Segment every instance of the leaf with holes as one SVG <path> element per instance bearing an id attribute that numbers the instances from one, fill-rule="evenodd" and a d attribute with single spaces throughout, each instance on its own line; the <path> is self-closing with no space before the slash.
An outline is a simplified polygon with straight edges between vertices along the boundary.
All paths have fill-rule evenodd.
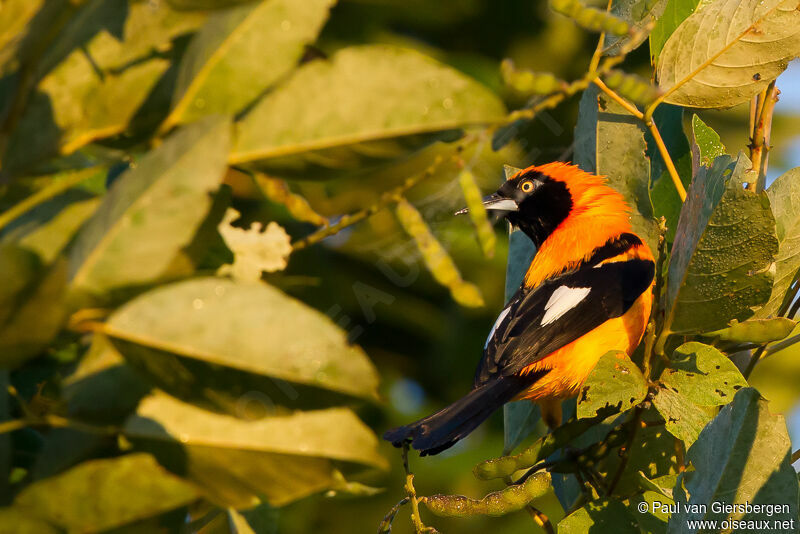
<path id="1" fill-rule="evenodd" d="M 767 520 L 765 513 L 748 513 L 743 504 L 766 505 L 788 504 L 791 512 L 774 514 L 773 519 L 786 520 L 797 517 L 798 482 L 796 474 L 790 463 L 791 445 L 783 417 L 770 414 L 767 404 L 753 388 L 746 388 L 739 391 L 732 402 L 723 408 L 720 412 L 704 429 L 697 440 L 687 451 L 686 459 L 695 469 L 681 474 L 672 492 L 679 509 L 669 518 L 668 533 L 696 533 L 701 527 L 692 520 Z M 742 506 L 726 511 L 713 503 L 737 504 Z"/>
<path id="2" fill-rule="evenodd" d="M 664 328 L 675 333 L 703 332 L 725 328 L 732 319 L 743 320 L 753 315 L 754 309 L 767 301 L 772 285 L 772 271 L 773 259 L 778 247 L 774 221 L 766 193 L 757 194 L 744 190 L 743 182 L 751 163 L 743 153 L 735 160 L 727 155 L 716 158 L 711 168 L 702 167 L 693 181 L 679 220 L 669 265 L 666 294 L 667 314 Z"/>
<path id="3" fill-rule="evenodd" d="M 666 93 L 665 102 L 692 107 L 709 108 L 729 107 L 746 101 L 761 91 L 787 67 L 789 61 L 800 54 L 800 13 L 797 0 L 722 0 L 702 4 L 695 12 L 683 21 L 666 42 L 658 60 L 657 77 L 660 86 Z"/>
<path id="4" fill-rule="evenodd" d="M 705 406 L 713 406 L 727 404 L 739 389 L 747 386 L 747 382 L 733 363 L 726 355 L 711 346 L 696 342 L 689 342 L 678 347 L 671 356 L 669 365 L 663 372 L 659 380 L 667 388 L 685 397 L 695 404 Z"/>
<path id="5" fill-rule="evenodd" d="M 617 406 L 620 411 L 624 411 L 642 401 L 646 397 L 648 390 L 647 384 L 639 368 L 622 351 L 611 351 L 602 356 L 589 375 L 580 390 L 577 411 L 577 417 L 582 418 L 595 416 L 599 410 L 607 406 Z"/>

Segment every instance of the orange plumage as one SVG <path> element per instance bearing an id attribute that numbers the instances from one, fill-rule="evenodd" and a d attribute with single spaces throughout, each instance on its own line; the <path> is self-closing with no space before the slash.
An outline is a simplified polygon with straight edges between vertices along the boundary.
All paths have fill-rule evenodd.
<path id="1" fill-rule="evenodd" d="M 419 421 L 387 432 L 384 437 L 398 446 L 408 439 L 423 454 L 437 454 L 468 434 L 501 405 L 512 400 L 528 399 L 541 405 L 544 420 L 552 427 L 560 423 L 560 400 L 576 395 L 601 356 L 611 350 L 620 350 L 630 355 L 640 343 L 651 311 L 655 264 L 652 253 L 646 243 L 632 232 L 629 207 L 622 196 L 608 185 L 603 177 L 592 175 L 566 163 L 552 163 L 525 169 L 513 176 L 495 193 L 483 200 L 487 209 L 499 211 L 533 241 L 538 248 L 519 289 L 500 314 L 487 340 L 472 390 L 453 404 Z"/>

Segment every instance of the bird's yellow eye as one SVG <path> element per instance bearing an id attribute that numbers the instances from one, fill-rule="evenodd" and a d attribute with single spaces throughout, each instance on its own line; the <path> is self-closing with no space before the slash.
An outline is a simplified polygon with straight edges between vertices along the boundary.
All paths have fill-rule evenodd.
<path id="1" fill-rule="evenodd" d="M 527 193 L 533 190 L 533 183 L 530 181 L 526 181 L 522 183 L 520 187 L 523 192 Z"/>

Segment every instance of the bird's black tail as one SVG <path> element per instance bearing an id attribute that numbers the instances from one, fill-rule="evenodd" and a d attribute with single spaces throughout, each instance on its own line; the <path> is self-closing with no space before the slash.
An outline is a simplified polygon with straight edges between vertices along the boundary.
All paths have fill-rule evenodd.
<path id="1" fill-rule="evenodd" d="M 465 396 L 443 409 L 413 423 L 387 431 L 383 437 L 399 448 L 405 441 L 410 441 L 413 448 L 419 450 L 421 456 L 436 454 L 450 447 L 473 431 L 497 409 L 512 399 L 536 379 L 531 377 L 510 376 L 495 379 L 475 388 Z"/>

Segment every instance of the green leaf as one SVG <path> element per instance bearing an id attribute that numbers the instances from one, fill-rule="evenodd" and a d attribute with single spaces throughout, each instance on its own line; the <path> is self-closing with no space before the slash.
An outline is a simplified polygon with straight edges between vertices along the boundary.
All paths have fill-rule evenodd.
<path id="1" fill-rule="evenodd" d="M 636 534 L 640 532 L 634 515 L 623 503 L 613 500 L 605 499 L 591 502 L 567 516 L 558 523 L 558 534 L 579 534 L 612 532 L 622 534 Z"/>
<path id="2" fill-rule="evenodd" d="M 240 396 L 234 395 L 234 404 L 252 388 L 258 391 L 268 390 L 276 384 L 276 379 L 369 399 L 377 399 L 378 374 L 360 347 L 348 344 L 345 333 L 324 315 L 264 283 L 247 283 L 218 278 L 197 278 L 160 287 L 144 294 L 121 307 L 107 320 L 105 332 L 124 356 L 140 363 L 170 361 L 170 354 L 178 355 L 194 365 L 191 369 L 206 369 L 195 376 L 187 375 L 163 376 L 157 370 L 150 375 L 164 387 L 181 390 L 181 377 L 190 382 L 198 380 L 213 390 L 218 376 L 226 369 L 239 370 L 243 376 Z M 223 395 L 222 391 L 211 391 L 215 395 Z"/>
<path id="3" fill-rule="evenodd" d="M 14 508 L 33 511 L 35 516 L 63 529 L 73 532 L 96 532 L 120 526 L 142 519 L 152 517 L 187 504 L 197 498 L 196 490 L 190 485 L 166 471 L 149 454 L 131 454 L 122 457 L 88 461 L 60 475 L 37 482 L 22 490 L 14 501 Z"/>
<path id="4" fill-rule="evenodd" d="M 159 392 L 142 400 L 136 414 L 126 421 L 123 431 L 129 439 L 153 441 L 156 453 L 170 450 L 165 444 L 183 452 L 186 475 L 206 491 L 207 495 L 219 504 L 238 507 L 255 505 L 262 494 L 273 507 L 334 486 L 337 482 L 334 473 L 335 462 L 387 469 L 388 463 L 377 451 L 378 439 L 349 409 L 339 408 L 274 416 L 253 420 L 243 420 L 202 410 Z"/>
<path id="5" fill-rule="evenodd" d="M 792 508 L 796 507 L 798 490 L 796 475 L 788 460 L 791 453 L 790 442 L 783 417 L 770 414 L 766 403 L 753 388 L 739 390 L 732 403 L 724 407 L 709 425 L 703 430 L 698 439 L 688 450 L 686 458 L 695 468 L 680 476 L 673 491 L 679 510 L 670 517 L 668 532 L 673 533 L 698 532 L 698 526 L 690 527 L 689 520 L 761 519 L 784 520 L 798 517 L 796 508 L 788 514 L 745 513 L 743 509 L 728 513 L 715 511 L 712 503 L 788 505 Z M 692 509 L 690 505 L 704 505 Z"/>
<path id="6" fill-rule="evenodd" d="M 3 162 L 11 172 L 16 172 L 56 154 L 68 154 L 96 139 L 113 136 L 124 131 L 169 68 L 171 59 L 164 57 L 171 49 L 173 39 L 198 27 L 205 17 L 200 14 L 177 14 L 163 3 L 129 2 L 125 0 L 94 0 L 81 7 L 77 15 L 73 16 L 37 64 L 36 76 L 41 78 L 11 139 Z"/>
<path id="7" fill-rule="evenodd" d="M 67 261 L 60 257 L 38 277 L 26 298 L 15 308 L 12 316 L 0 328 L 0 367 L 15 368 L 44 350 L 59 332 L 67 316 L 68 310 L 64 299 L 67 280 Z"/>
<path id="8" fill-rule="evenodd" d="M 660 87 L 667 92 L 665 102 L 692 107 L 709 108 L 729 107 L 746 101 L 761 91 L 786 68 L 790 60 L 800 54 L 800 14 L 796 0 L 737 0 L 728 2 L 706 2 L 682 22 L 665 43 L 657 64 L 657 77 Z"/>
<path id="9" fill-rule="evenodd" d="M 669 389 L 659 388 L 653 398 L 653 404 L 664 419 L 666 429 L 674 436 L 683 441 L 687 448 L 695 442 L 702 430 L 716 415 L 716 410 L 712 407 L 696 405 L 684 396 Z"/>
<path id="10" fill-rule="evenodd" d="M 582 418 L 597 416 L 598 411 L 607 406 L 618 406 L 620 411 L 624 411 L 644 400 L 648 391 L 648 386 L 639 368 L 622 351 L 610 351 L 602 356 L 589 375 L 581 388 L 577 409 L 577 417 Z"/>
<path id="11" fill-rule="evenodd" d="M 36 516 L 29 510 L 23 509 L 20 507 L 6 507 L 0 509 L 0 534 L 60 534 L 60 530 L 41 518 Z"/>
<path id="12" fill-rule="evenodd" d="M 655 218 L 665 217 L 667 226 L 666 238 L 669 243 L 673 242 L 681 209 L 683 204 L 663 159 L 650 132 L 646 135 L 647 143 L 647 154 L 651 162 L 651 189 L 650 194 L 653 205 L 653 210 Z M 683 108 L 662 103 L 656 110 L 653 116 L 653 120 L 656 124 L 674 163 L 684 187 L 688 189 L 692 176 L 692 165 L 690 145 L 683 129 Z"/>
<path id="13" fill-rule="evenodd" d="M 580 102 L 579 117 L 575 130 L 575 163 L 588 172 L 606 176 L 609 184 L 622 194 L 634 210 L 631 219 L 634 232 L 643 238 L 652 250 L 656 250 L 658 237 L 657 225 L 653 219 L 653 205 L 651 201 L 649 188 L 650 162 L 645 156 L 647 148 L 644 125 L 618 104 L 606 98 L 593 84 L 584 92 Z"/>
<path id="14" fill-rule="evenodd" d="M 63 396 L 67 406 L 67 414 L 71 417 L 103 424 L 113 424 L 133 412 L 141 398 L 149 392 L 152 386 L 138 373 L 134 370 L 116 350 L 106 336 L 95 332 L 89 349 L 73 373 L 65 378 L 63 384 Z"/>
<path id="15" fill-rule="evenodd" d="M 743 320 L 753 315 L 753 310 L 768 300 L 773 278 L 771 270 L 778 243 L 775 233 L 774 221 L 766 193 L 758 194 L 743 190 L 744 173 L 750 168 L 750 161 L 743 153 L 735 160 L 729 156 L 718 157 L 711 168 L 702 167 L 694 179 L 679 221 L 670 259 L 667 281 L 667 317 L 665 323 L 665 330 L 676 333 L 709 331 L 726 327 L 732 319 Z"/>
<path id="16" fill-rule="evenodd" d="M 0 326 L 12 315 L 21 293 L 36 279 L 42 268 L 38 255 L 27 249 L 12 243 L 0 243 L 0 273 L 3 273 L 3 283 L 0 287 Z"/>
<path id="17" fill-rule="evenodd" d="M 688 342 L 675 349 L 670 359 L 669 367 L 664 370 L 659 379 L 664 386 L 681 395 L 695 404 L 707 406 L 728 404 L 739 389 L 747 387 L 747 383 L 734 363 L 724 354 L 713 347 L 696 342 Z"/>
<path id="18" fill-rule="evenodd" d="M 789 288 L 800 267 L 800 167 L 786 172 L 776 180 L 767 191 L 776 223 L 776 228 L 779 244 L 776 259 L 776 272 L 770 297 L 766 304 L 756 312 L 756 317 L 762 318 L 777 315 L 782 306 L 788 306 Z"/>
<path id="19" fill-rule="evenodd" d="M 754 343 L 758 344 L 767 343 L 774 341 L 778 341 L 787 337 L 792 331 L 797 323 L 792 320 L 781 317 L 777 317 L 772 319 L 751 319 L 740 323 L 734 320 L 728 328 L 710 332 L 704 333 L 703 337 L 713 337 L 723 341 L 730 341 L 738 343 Z"/>
<path id="20" fill-rule="evenodd" d="M 656 65 L 663 47 L 667 40 L 683 21 L 696 10 L 700 0 L 667 0 L 666 5 L 661 15 L 657 20 L 649 36 L 650 55 L 652 64 Z"/>
<path id="21" fill-rule="evenodd" d="M 178 124 L 190 122 L 209 114 L 235 114 L 242 110 L 294 67 L 302 55 L 305 46 L 315 40 L 335 0 L 308 0 L 301 2 L 289 0 L 271 0 L 267 2 L 256 2 L 212 13 L 204 26 L 197 32 L 181 60 L 173 101 L 173 108 L 162 129 Z"/>
<path id="22" fill-rule="evenodd" d="M 697 175 L 701 166 L 710 168 L 717 157 L 725 155 L 726 150 L 719 136 L 712 128 L 707 125 L 695 113 L 692 118 L 692 131 L 693 135 L 692 152 L 692 176 Z"/>
<path id="23" fill-rule="evenodd" d="M 619 36 L 611 34 L 606 34 L 606 48 L 603 52 L 608 55 L 617 55 L 621 53 L 623 47 L 630 50 L 634 49 L 647 39 L 648 33 L 646 27 L 661 18 L 664 11 L 668 4 L 668 0 L 630 0 L 612 2 L 611 13 L 625 21 L 631 26 L 628 35 Z M 635 40 L 631 42 L 632 36 L 636 36 Z"/>
<path id="24" fill-rule="evenodd" d="M 212 192 L 219 187 L 225 171 L 231 125 L 224 117 L 214 116 L 184 127 L 114 182 L 97 211 L 81 230 L 70 253 L 70 278 L 72 289 L 80 295 L 101 300 L 107 299 L 109 291 L 148 284 L 174 276 L 170 271 L 172 261 L 191 241 L 212 206 Z"/>
<path id="25" fill-rule="evenodd" d="M 305 64 L 284 84 L 265 96 L 237 124 L 237 141 L 230 159 L 235 163 L 246 163 L 282 169 L 303 170 L 309 161 L 327 168 L 345 169 L 363 166 L 361 155 L 378 160 L 397 157 L 407 151 L 387 141 L 394 138 L 445 132 L 473 125 L 496 123 L 505 116 L 504 106 L 496 96 L 480 84 L 456 71 L 414 51 L 383 45 L 347 47 L 336 53 L 330 61 L 316 61 Z M 306 160 L 296 159 L 303 154 Z"/>

